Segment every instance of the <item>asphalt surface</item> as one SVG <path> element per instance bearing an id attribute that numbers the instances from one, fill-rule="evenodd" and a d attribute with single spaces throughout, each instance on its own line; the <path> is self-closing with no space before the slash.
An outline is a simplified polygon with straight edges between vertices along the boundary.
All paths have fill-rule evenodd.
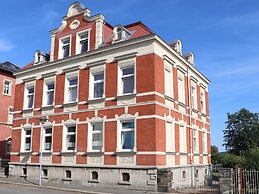
<path id="1" fill-rule="evenodd" d="M 26 186 L 10 184 L 6 184 L 0 183 L 0 194 L 70 194 L 75 193 L 80 194 L 80 192 L 73 192 L 61 191 L 49 189 L 42 188 L 36 187 Z"/>

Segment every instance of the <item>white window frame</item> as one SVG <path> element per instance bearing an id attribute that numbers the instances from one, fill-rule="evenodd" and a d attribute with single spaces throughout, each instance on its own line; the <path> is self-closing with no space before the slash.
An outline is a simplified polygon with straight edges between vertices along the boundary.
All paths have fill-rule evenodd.
<path id="1" fill-rule="evenodd" d="M 178 71 L 178 79 L 177 77 L 178 81 L 178 101 L 184 104 L 186 104 L 185 99 L 185 77 L 184 73 L 179 70 Z"/>
<path id="2" fill-rule="evenodd" d="M 206 114 L 206 110 L 205 97 L 205 91 L 202 87 L 200 90 L 200 99 L 201 113 L 202 113 Z"/>
<path id="3" fill-rule="evenodd" d="M 173 68 L 171 64 L 166 61 L 163 63 L 165 63 L 164 74 L 165 79 L 164 80 L 165 91 L 165 95 L 170 97 L 173 98 L 174 96 L 174 89 L 173 85 L 174 87 L 173 80 Z M 167 77 L 168 76 L 170 77 Z"/>
<path id="4" fill-rule="evenodd" d="M 175 131 L 174 122 L 168 121 L 166 121 L 166 152 L 174 152 L 175 150 Z"/>
<path id="5" fill-rule="evenodd" d="M 6 123 L 11 124 L 13 123 L 13 111 L 10 111 L 10 109 L 14 109 L 14 107 L 9 106 L 8 109 L 8 122 Z"/>
<path id="6" fill-rule="evenodd" d="M 194 128 L 193 131 L 193 149 L 194 153 L 199 153 L 199 132 L 197 128 Z"/>
<path id="7" fill-rule="evenodd" d="M 66 123 L 63 127 L 63 135 L 62 148 L 62 152 L 76 152 L 77 148 L 77 124 L 74 122 L 69 122 L 71 123 Z M 74 150 L 68 150 L 67 147 L 68 149 L 67 141 L 67 137 L 68 135 L 72 135 L 74 134 L 75 136 L 75 146 Z M 68 128 L 71 127 L 75 127 L 75 132 L 68 132 Z"/>
<path id="8" fill-rule="evenodd" d="M 118 133 L 117 138 L 117 151 L 122 152 L 135 152 L 136 150 L 136 141 L 137 143 L 136 139 L 137 135 L 136 137 L 136 130 L 137 128 L 136 123 L 136 119 L 134 117 L 132 117 L 120 119 L 119 120 L 117 124 Z M 129 131 L 133 131 L 134 133 L 134 144 L 132 149 L 123 149 L 122 146 L 122 141 L 121 136 L 122 138 L 122 132 L 127 132 Z M 134 129 L 122 129 L 122 124 L 127 122 L 133 122 L 134 124 Z"/>
<path id="9" fill-rule="evenodd" d="M 52 152 L 53 146 L 53 128 L 54 130 L 53 126 L 43 126 L 42 130 L 43 128 L 43 151 L 46 152 Z M 46 137 L 48 137 L 51 136 L 51 145 L 50 150 L 47 150 L 45 146 L 46 141 Z M 50 129 L 51 127 L 51 134 L 47 134 L 46 131 L 46 129 Z"/>
<path id="10" fill-rule="evenodd" d="M 29 83 L 26 83 L 24 89 L 24 109 L 32 109 L 34 108 L 35 92 L 35 83 L 33 82 Z M 33 98 L 32 107 L 29 108 L 28 105 L 28 99 L 29 93 L 28 93 L 30 88 L 34 87 L 32 88 L 34 88 Z"/>
<path id="11" fill-rule="evenodd" d="M 103 152 L 104 150 L 104 139 L 105 141 L 104 132 L 105 124 L 103 120 L 95 120 L 97 121 L 89 122 L 88 125 L 88 146 L 87 148 L 88 152 Z M 98 123 L 102 123 L 102 146 L 101 150 L 95 150 L 93 149 L 92 140 L 93 134 L 100 133 L 99 131 L 93 131 L 93 125 Z"/>
<path id="12" fill-rule="evenodd" d="M 105 98 L 105 92 L 106 80 L 105 65 L 101 65 L 96 67 L 92 67 L 90 68 L 89 85 L 89 100 Z M 94 83 L 95 83 L 94 79 L 94 75 L 101 74 L 102 72 L 104 76 L 103 81 L 103 95 L 102 97 L 94 98 Z"/>
<path id="13" fill-rule="evenodd" d="M 11 96 L 12 94 L 12 81 L 7 79 L 4 79 L 3 82 L 3 93 L 2 91 L 3 95 L 7 96 Z M 5 84 L 8 83 L 8 93 L 5 92 Z"/>
<path id="14" fill-rule="evenodd" d="M 22 129 L 21 142 L 21 152 L 31 152 L 32 148 L 32 141 L 33 131 L 32 127 L 25 127 Z M 28 150 L 26 150 L 26 138 L 27 138 L 30 137 L 30 149 Z M 26 131 L 28 130 L 31 130 L 31 134 L 30 135 L 26 135 Z"/>
<path id="15" fill-rule="evenodd" d="M 207 153 L 207 134 L 205 129 L 203 129 L 202 134 L 202 147 L 203 153 Z"/>
<path id="16" fill-rule="evenodd" d="M 55 91 L 56 87 L 55 78 L 47 78 L 49 79 L 44 79 L 43 98 L 42 102 L 44 107 L 51 106 L 53 106 L 55 101 Z M 49 91 L 53 91 L 53 103 L 50 105 L 47 104 L 48 99 L 47 98 L 47 94 Z M 52 90 L 48 90 L 48 85 L 50 84 L 53 83 L 54 85 L 54 89 Z"/>
<path id="17" fill-rule="evenodd" d="M 117 91 L 117 95 L 120 96 L 127 95 L 136 94 L 136 59 L 134 58 L 135 59 L 120 60 L 118 63 L 118 74 Z M 134 85 L 133 92 L 131 93 L 123 93 L 123 80 L 122 82 L 123 77 L 133 76 L 132 75 L 132 74 L 124 76 L 123 75 L 123 69 L 131 68 L 132 66 L 134 69 Z"/>
<path id="18" fill-rule="evenodd" d="M 71 55 L 71 45 L 72 47 L 71 42 L 72 36 L 71 35 L 67 36 L 66 36 L 59 39 L 59 46 L 58 59 L 68 58 L 63 56 L 64 55 L 63 50 L 64 44 L 63 42 L 68 39 L 69 39 L 69 55 L 68 57 L 72 56 Z"/>
<path id="19" fill-rule="evenodd" d="M 88 37 L 84 39 L 88 39 L 88 50 L 85 52 L 88 52 L 90 48 L 90 29 L 86 29 L 88 30 L 82 31 L 77 33 L 76 38 L 76 54 L 80 54 L 82 53 L 81 50 L 82 46 L 81 48 L 81 43 L 80 43 L 82 39 L 81 36 L 86 33 L 88 33 Z"/>
<path id="20" fill-rule="evenodd" d="M 64 100 L 64 104 L 69 103 L 73 103 L 78 102 L 79 88 L 79 79 L 78 72 L 74 72 L 70 73 L 67 73 L 65 77 L 65 85 Z M 77 86 L 76 84 L 77 90 L 77 97 L 75 101 L 69 101 L 69 88 L 72 86 L 69 86 L 69 80 L 73 79 L 76 78 L 77 78 Z M 74 85 L 73 87 L 75 87 Z"/>
<path id="21" fill-rule="evenodd" d="M 180 152 L 183 153 L 187 153 L 187 133 L 186 126 L 185 126 L 181 124 L 179 126 L 180 142 L 179 140 L 180 144 Z"/>
<path id="22" fill-rule="evenodd" d="M 191 85 L 191 102 L 192 104 L 191 105 L 193 109 L 197 109 L 197 92 L 196 85 L 197 84 L 193 83 Z"/>

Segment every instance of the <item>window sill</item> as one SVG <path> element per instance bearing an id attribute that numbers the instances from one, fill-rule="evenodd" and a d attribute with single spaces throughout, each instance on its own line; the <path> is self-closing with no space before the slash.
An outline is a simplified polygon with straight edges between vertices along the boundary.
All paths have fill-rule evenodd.
<path id="1" fill-rule="evenodd" d="M 62 181 L 72 181 L 72 178 L 62 178 Z"/>
<path id="2" fill-rule="evenodd" d="M 188 106 L 182 102 L 178 101 L 178 104 L 183 107 L 186 108 Z"/>
<path id="3" fill-rule="evenodd" d="M 54 105 L 44 105 L 40 108 L 45 109 L 53 109 L 54 107 Z"/>
<path id="4" fill-rule="evenodd" d="M 61 154 L 76 154 L 78 152 L 75 150 L 71 151 L 62 151 Z"/>
<path id="5" fill-rule="evenodd" d="M 127 181 L 121 181 L 117 183 L 120 185 L 131 185 L 131 183 Z"/>
<path id="6" fill-rule="evenodd" d="M 31 151 L 21 151 L 20 154 L 31 154 L 33 152 Z"/>
<path id="7" fill-rule="evenodd" d="M 104 155 L 104 152 L 102 151 L 89 151 L 85 152 L 85 155 Z"/>
<path id="8" fill-rule="evenodd" d="M 1 93 L 4 95 L 2 96 L 10 97 L 13 95 L 9 94 Z"/>
<path id="9" fill-rule="evenodd" d="M 206 113 L 201 113 L 202 116 L 205 117 L 207 116 Z"/>
<path id="10" fill-rule="evenodd" d="M 93 179 L 88 180 L 89 183 L 99 183 L 99 180 Z"/>
<path id="11" fill-rule="evenodd" d="M 24 107 L 23 112 L 32 112 L 33 110 L 33 108 L 25 108 Z"/>
<path id="12" fill-rule="evenodd" d="M 129 151 L 126 150 L 123 150 L 114 152 L 116 155 L 135 155 L 136 153 L 137 152 L 133 150 Z"/>
<path id="13" fill-rule="evenodd" d="M 100 98 L 96 98 L 88 99 L 88 103 L 102 102 L 106 100 L 105 99 L 104 97 Z"/>
<path id="14" fill-rule="evenodd" d="M 52 151 L 42 151 L 42 154 L 52 154 Z"/>
<path id="15" fill-rule="evenodd" d="M 40 178 L 47 180 L 48 180 L 48 177 L 44 176 L 43 176 Z"/>
<path id="16" fill-rule="evenodd" d="M 131 97 L 133 97 L 131 98 L 136 97 L 136 93 L 129 93 L 125 94 L 121 94 L 116 96 L 116 98 L 127 98 Z"/>
<path id="17" fill-rule="evenodd" d="M 192 111 L 196 113 L 200 112 L 195 108 L 192 108 Z"/>
<path id="18" fill-rule="evenodd" d="M 169 100 L 173 102 L 175 101 L 175 99 L 167 95 L 164 95 L 165 99 Z"/>
<path id="19" fill-rule="evenodd" d="M 64 102 L 63 105 L 64 107 L 71 106 L 75 106 L 79 103 L 76 101 L 72 102 Z"/>

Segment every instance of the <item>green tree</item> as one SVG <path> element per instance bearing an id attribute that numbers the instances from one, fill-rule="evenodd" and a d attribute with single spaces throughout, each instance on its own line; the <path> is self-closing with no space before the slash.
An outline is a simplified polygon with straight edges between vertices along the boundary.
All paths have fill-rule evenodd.
<path id="1" fill-rule="evenodd" d="M 214 145 L 211 145 L 211 152 L 212 164 L 216 165 L 214 164 L 220 164 L 220 161 L 221 157 L 219 152 L 218 151 L 218 147 Z"/>
<path id="2" fill-rule="evenodd" d="M 228 152 L 237 155 L 247 154 L 249 151 L 259 146 L 259 117 L 258 113 L 253 113 L 248 110 L 244 108 L 239 111 L 232 114 L 228 113 L 227 115 L 228 119 L 226 122 L 226 126 L 227 125 L 225 130 L 223 130 L 224 134 L 224 144 L 223 144 Z"/>

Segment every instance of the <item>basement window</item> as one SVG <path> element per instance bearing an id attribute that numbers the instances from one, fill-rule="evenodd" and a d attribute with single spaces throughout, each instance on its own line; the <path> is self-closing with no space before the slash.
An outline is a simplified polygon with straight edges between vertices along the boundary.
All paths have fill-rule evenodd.
<path id="1" fill-rule="evenodd" d="M 182 178 L 185 179 L 186 177 L 186 171 L 183 171 L 182 174 Z"/>
<path id="2" fill-rule="evenodd" d="M 94 171 L 92 172 L 91 173 L 91 179 L 94 180 L 98 180 L 98 172 Z"/>
<path id="3" fill-rule="evenodd" d="M 130 181 L 130 177 L 129 173 L 122 173 L 122 181 L 125 182 L 129 182 Z"/>
<path id="4" fill-rule="evenodd" d="M 70 170 L 66 170 L 65 173 L 65 178 L 67 179 L 71 179 L 72 178 L 72 174 Z"/>
<path id="5" fill-rule="evenodd" d="M 43 169 L 42 172 L 42 176 L 44 177 L 48 177 L 48 170 L 47 169 Z"/>
<path id="6" fill-rule="evenodd" d="M 23 176 L 27 176 L 27 168 L 23 168 Z"/>

